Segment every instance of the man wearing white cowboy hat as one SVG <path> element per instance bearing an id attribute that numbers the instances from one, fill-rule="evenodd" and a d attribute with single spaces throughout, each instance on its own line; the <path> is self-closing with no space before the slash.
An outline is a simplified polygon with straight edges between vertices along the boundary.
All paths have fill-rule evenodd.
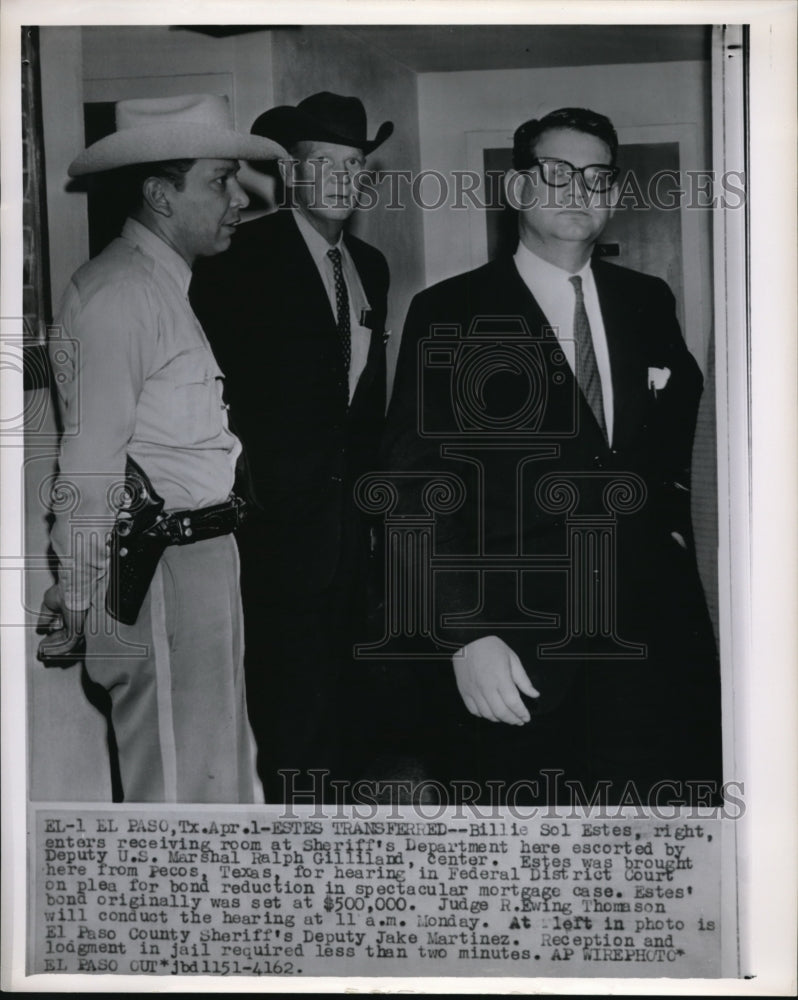
<path id="1" fill-rule="evenodd" d="M 58 582 L 45 594 L 43 629 L 51 629 L 38 651 L 45 664 L 64 666 L 83 658 L 90 678 L 108 691 L 125 801 L 245 802 L 258 798 L 244 690 L 241 615 L 237 553 L 231 533 L 242 515 L 242 505 L 231 493 L 240 444 L 228 427 L 221 371 L 186 297 L 194 261 L 227 250 L 248 199 L 237 182 L 238 159 L 274 158 L 284 152 L 275 142 L 234 132 L 226 99 L 205 95 L 121 102 L 116 107 L 116 131 L 79 154 L 68 170 L 72 177 L 115 171 L 120 196 L 131 192 L 133 205 L 120 236 L 75 273 L 65 294 L 57 323 L 62 334 L 52 346 L 63 433 L 53 505 L 52 547 L 59 560 Z"/>
<path id="2" fill-rule="evenodd" d="M 374 467 L 385 409 L 385 328 L 389 272 L 382 253 L 343 230 L 354 209 L 358 173 L 364 169 L 367 156 L 392 134 L 393 124 L 385 121 L 370 140 L 365 109 L 360 99 L 321 91 L 296 105 L 271 108 L 256 119 L 251 132 L 274 139 L 288 149 L 292 159 L 280 162 L 288 203 L 276 212 L 244 224 L 230 252 L 203 264 L 192 279 L 191 300 L 227 375 L 232 422 L 243 443 L 255 513 L 239 536 L 245 616 L 248 696 L 268 801 L 281 801 L 295 789 L 307 790 L 315 781 L 307 773 L 281 778 L 281 770 L 336 769 L 337 743 L 350 700 L 341 687 L 356 635 L 357 596 L 369 560 L 368 531 L 354 504 L 353 484 L 361 473 Z"/>

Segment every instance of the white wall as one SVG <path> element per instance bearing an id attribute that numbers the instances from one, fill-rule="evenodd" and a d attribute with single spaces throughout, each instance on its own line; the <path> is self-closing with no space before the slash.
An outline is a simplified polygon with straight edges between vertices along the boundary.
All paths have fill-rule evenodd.
<path id="1" fill-rule="evenodd" d="M 45 156 L 50 284 L 52 308 L 56 311 L 62 295 L 73 272 L 88 256 L 89 249 L 85 194 L 67 191 L 69 164 L 82 148 L 83 129 L 82 28 L 42 28 L 40 32 L 40 54 L 43 128 Z"/>
<path id="2" fill-rule="evenodd" d="M 143 27 L 83 27 L 83 78 L 89 85 L 86 100 L 113 100 L 143 96 L 140 92 L 145 87 L 147 96 L 168 96 L 172 93 L 188 93 L 195 77 L 215 74 L 231 78 L 232 91 L 229 95 L 236 125 L 246 132 L 256 117 L 272 103 L 273 94 L 271 68 L 271 33 L 267 30 L 219 38 L 192 31 L 159 26 Z M 97 81 L 120 81 L 114 89 L 114 96 L 100 96 Z M 158 88 L 158 78 L 163 78 L 162 87 Z"/>
<path id="3" fill-rule="evenodd" d="M 562 106 L 590 107 L 609 116 L 619 131 L 654 126 L 675 126 L 696 140 L 683 156 L 682 170 L 708 168 L 711 164 L 710 153 L 709 64 L 701 62 L 672 62 L 651 64 L 421 74 L 418 81 L 421 170 L 436 169 L 446 175 L 469 166 L 469 150 L 476 132 L 505 131 L 509 137 L 521 122 Z M 705 361 L 711 322 L 711 263 L 710 252 L 711 212 L 683 214 L 685 253 L 687 259 L 685 290 L 686 339 L 702 367 Z M 427 284 L 476 266 L 472 253 L 473 212 L 444 210 L 423 212 Z"/>

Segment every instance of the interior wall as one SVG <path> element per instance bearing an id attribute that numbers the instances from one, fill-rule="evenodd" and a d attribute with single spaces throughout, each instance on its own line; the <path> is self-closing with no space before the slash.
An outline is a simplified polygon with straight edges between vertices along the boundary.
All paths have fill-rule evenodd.
<path id="1" fill-rule="evenodd" d="M 294 104 L 313 93 L 324 90 L 360 97 L 366 107 L 369 135 L 373 137 L 383 120 L 394 121 L 394 134 L 368 158 L 370 169 L 418 171 L 420 162 L 419 141 L 419 106 L 415 72 L 361 42 L 355 33 L 345 28 L 303 27 L 295 29 L 276 29 L 273 33 L 274 96 L 276 104 Z M 410 203 L 401 211 L 388 211 L 379 205 L 375 209 L 356 213 L 351 224 L 354 233 L 380 249 L 387 258 L 391 274 L 388 327 L 393 331 L 388 344 L 389 370 L 394 362 L 409 301 L 425 284 L 423 223 L 421 210 Z M 379 188 L 381 204 L 385 202 L 385 186 Z"/>
<path id="2" fill-rule="evenodd" d="M 589 107 L 608 115 L 618 129 L 684 125 L 699 140 L 682 169 L 703 169 L 711 166 L 710 150 L 709 63 L 697 61 L 648 64 L 420 74 L 418 80 L 421 169 L 436 169 L 449 178 L 453 170 L 463 169 L 468 163 L 470 134 L 505 130 L 509 136 L 524 121 L 563 106 Z M 461 211 L 428 211 L 423 214 L 427 285 L 473 267 L 468 212 Z M 703 368 L 706 362 L 711 322 L 711 212 L 705 210 L 695 224 L 696 253 L 701 273 L 687 272 L 685 292 L 687 321 L 684 335 Z"/>
<path id="3" fill-rule="evenodd" d="M 162 79 L 161 95 L 190 92 L 192 78 L 208 74 L 230 75 L 232 79 L 231 107 L 236 126 L 247 132 L 254 119 L 272 102 L 271 48 L 271 32 L 267 30 L 217 38 L 184 29 L 165 26 L 125 27 L 83 27 L 83 81 L 122 80 L 126 89 L 122 96 L 138 97 L 135 80 Z"/>
<path id="4" fill-rule="evenodd" d="M 82 106 L 83 94 L 82 48 L 83 36 L 81 27 L 55 28 L 41 27 L 40 32 L 40 60 L 43 139 L 44 138 L 49 251 L 50 299 L 55 312 L 72 273 L 88 256 L 88 229 L 86 215 L 86 197 L 84 193 L 68 191 L 67 168 L 79 151 L 83 130 Z"/>

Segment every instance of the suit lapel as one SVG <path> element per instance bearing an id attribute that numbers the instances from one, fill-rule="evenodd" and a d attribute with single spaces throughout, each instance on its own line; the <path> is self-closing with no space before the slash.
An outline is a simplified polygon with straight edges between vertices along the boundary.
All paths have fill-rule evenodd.
<path id="1" fill-rule="evenodd" d="M 314 325 L 320 322 L 330 328 L 332 335 L 336 335 L 336 321 L 321 275 L 303 237 L 298 228 L 291 212 L 286 209 L 284 216 L 284 236 L 280 253 L 288 285 L 301 300 L 302 306 L 297 315 L 312 317 Z"/>
<path id="2" fill-rule="evenodd" d="M 282 259 L 287 281 L 296 288 L 302 304 L 297 307 L 297 315 L 305 317 L 311 325 L 322 330 L 325 337 L 329 335 L 338 345 L 337 318 L 334 313 L 324 284 L 315 262 L 291 213 L 287 211 L 284 223 L 285 249 Z M 372 330 L 366 364 L 358 380 L 349 409 L 354 405 L 355 401 L 384 370 L 384 354 L 383 337 L 385 317 L 384 295 L 380 309 L 379 292 L 375 290 L 373 274 L 357 244 L 348 240 L 345 233 L 344 239 L 356 268 L 368 301 L 373 310 L 374 326 Z"/>
<path id="3" fill-rule="evenodd" d="M 551 411 L 542 430 L 559 434 L 566 433 L 577 415 L 581 435 L 589 434 L 591 450 L 607 448 L 607 441 L 568 364 L 556 367 L 552 364 L 550 351 L 544 351 L 544 357 L 547 368 L 547 387 L 549 395 L 548 407 Z M 550 326 L 550 322 L 521 277 L 512 259 L 508 257 L 503 263 L 500 272 L 505 279 L 504 300 L 510 305 L 505 311 L 509 313 L 515 309 L 525 318 L 533 337 L 540 337 L 542 330 Z M 576 414 L 574 410 L 574 400 L 576 400 Z"/>
<path id="4" fill-rule="evenodd" d="M 617 451 L 623 451 L 640 430 L 646 418 L 647 394 L 646 378 L 647 372 L 640 326 L 641 318 L 639 306 L 623 282 L 623 273 L 610 264 L 595 262 L 593 267 L 599 301 L 607 339 L 612 376 L 614 421 L 613 446 Z"/>
<path id="5" fill-rule="evenodd" d="M 532 294 L 529 290 L 518 272 L 513 259 L 510 257 L 503 261 L 503 266 L 500 272 L 505 278 L 505 290 L 506 300 L 511 307 L 517 308 L 519 314 L 523 315 L 533 334 L 543 327 L 549 325 L 549 322 Z"/>
<path id="6" fill-rule="evenodd" d="M 344 239 L 358 274 L 371 311 L 369 349 L 365 366 L 359 377 L 352 400 L 353 405 L 358 395 L 365 391 L 375 378 L 384 376 L 385 356 L 384 339 L 386 315 L 384 297 L 375 284 L 375 276 L 366 255 L 361 252 L 360 246 L 345 234 Z"/>

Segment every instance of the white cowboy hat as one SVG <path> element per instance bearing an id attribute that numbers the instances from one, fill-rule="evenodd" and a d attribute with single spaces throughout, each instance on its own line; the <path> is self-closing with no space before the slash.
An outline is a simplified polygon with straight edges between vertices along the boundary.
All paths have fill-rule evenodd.
<path id="1" fill-rule="evenodd" d="M 289 155 L 278 143 L 266 138 L 240 133 L 234 129 L 227 97 L 194 94 L 163 98 L 124 100 L 116 104 L 116 131 L 88 147 L 69 165 L 68 174 L 73 177 L 110 170 L 129 165 L 176 159 L 206 158 L 259 160 L 280 158 Z"/>

